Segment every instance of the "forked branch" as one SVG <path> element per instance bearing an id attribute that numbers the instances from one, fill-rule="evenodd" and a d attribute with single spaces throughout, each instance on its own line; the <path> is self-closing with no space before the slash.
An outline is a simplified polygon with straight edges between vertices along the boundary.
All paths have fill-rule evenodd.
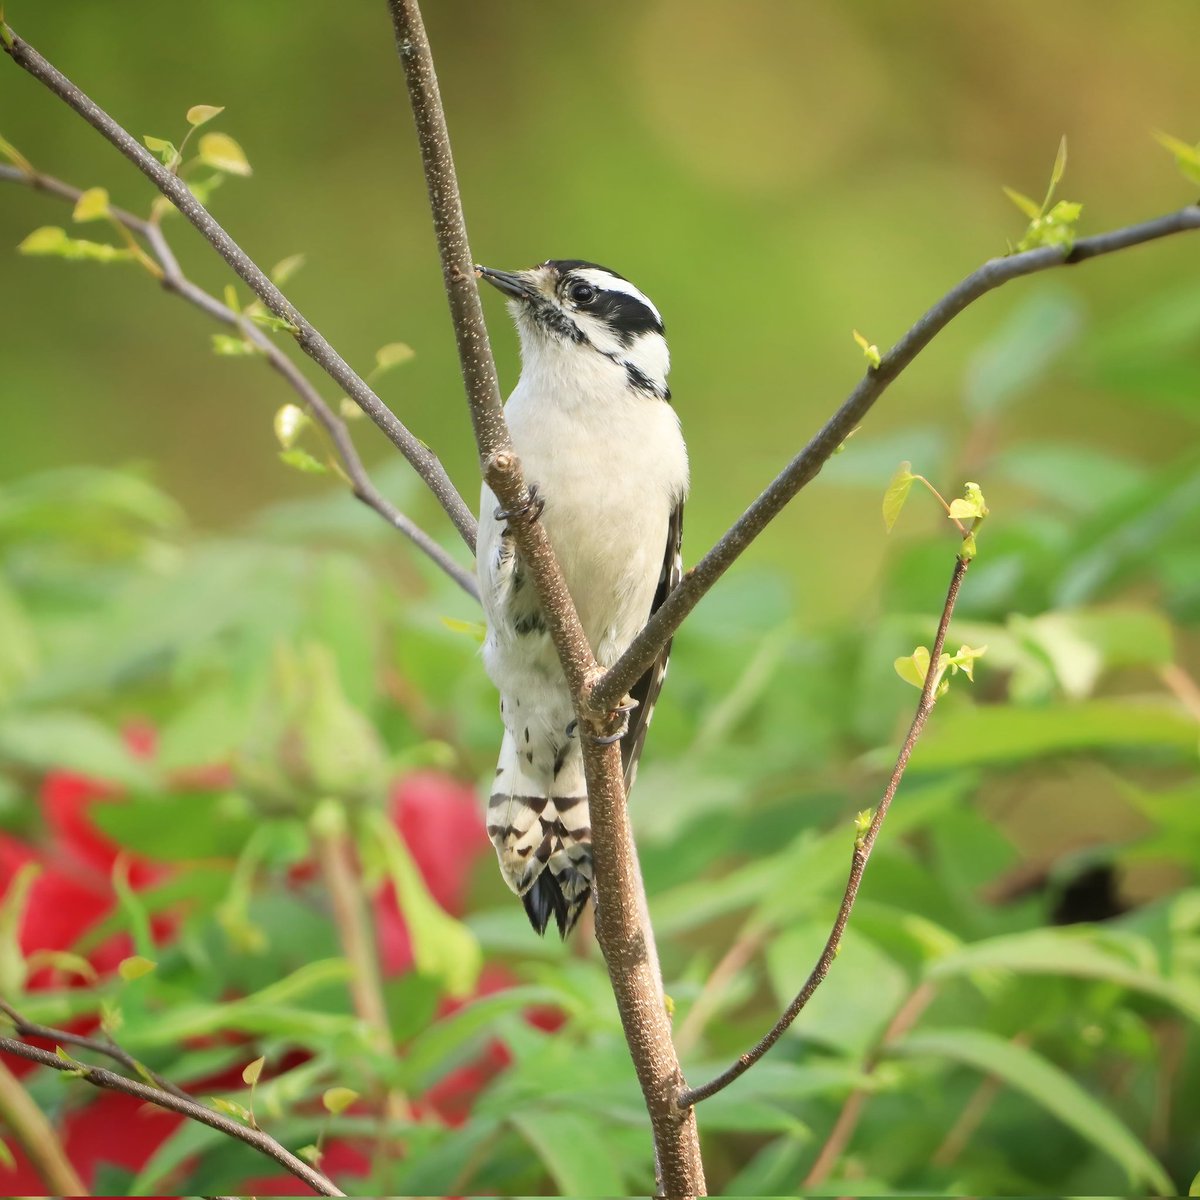
<path id="1" fill-rule="evenodd" d="M 247 1144 L 272 1160 L 308 1185 L 317 1194 L 329 1196 L 345 1195 L 326 1176 L 292 1153 L 270 1135 L 210 1109 L 176 1088 L 169 1090 L 129 1078 L 116 1072 L 33 1046 L 15 1038 L 0 1036 L 0 1051 L 20 1057 L 54 1070 L 74 1074 L 97 1088 L 119 1092 L 200 1123 Z M 122 1061 L 110 1046 L 92 1039 L 82 1039 L 66 1032 L 38 1027 L 36 1037 L 52 1040 L 58 1045 L 71 1044 L 83 1047 Z"/>
<path id="2" fill-rule="evenodd" d="M 673 590 L 620 659 L 593 687 L 592 702 L 598 708 L 614 705 L 642 675 L 703 596 L 804 486 L 811 482 L 889 386 L 949 322 L 976 299 L 1016 278 L 1083 261 L 1200 227 L 1200 206 L 1192 205 L 1159 218 L 1076 241 L 1073 248 L 1058 246 L 1044 247 L 988 261 L 935 303 L 862 379 L 840 408 Z"/>
<path id="3" fill-rule="evenodd" d="M 597 901 L 597 932 L 653 1130 L 660 1188 L 669 1196 L 701 1195 L 706 1189 L 694 1116 L 679 1111 L 673 1101 L 683 1083 L 665 1006 L 645 897 L 628 819 L 620 751 L 616 746 L 600 747 L 592 736 L 607 729 L 606 709 L 615 707 L 620 697 L 600 710 L 590 702 L 591 683 L 599 671 L 545 531 L 537 521 L 511 518 L 508 524 L 532 579 L 575 704 L 585 763 Z M 505 510 L 525 512 L 529 497 L 503 416 L 494 364 L 484 323 L 449 139 L 430 48 L 417 0 L 388 0 L 415 119 L 446 286 L 483 474 Z"/>
<path id="4" fill-rule="evenodd" d="M 297 344 L 334 380 L 392 442 L 425 481 L 472 552 L 475 539 L 475 519 L 435 455 L 401 423 L 399 419 L 210 214 L 181 179 L 170 171 L 110 116 L 9 27 L 0 20 L 0 46 L 21 67 L 58 96 L 141 170 L 193 225 L 272 313 L 293 327 Z"/>
<path id="5" fill-rule="evenodd" d="M 264 330 L 185 277 L 160 227 L 122 209 L 110 208 L 110 216 L 132 234 L 143 239 L 161 268 L 160 285 L 167 291 L 181 297 L 222 324 L 237 328 L 294 390 L 304 408 L 327 433 L 355 496 L 411 541 L 467 593 L 477 599 L 478 590 L 474 575 L 456 562 L 437 542 L 377 490 L 364 466 L 345 422 L 334 412 L 311 383 Z M 0 164 L 0 180 L 26 186 L 74 204 L 82 194 L 82 190 L 43 173 Z"/>
<path id="6" fill-rule="evenodd" d="M 683 1091 L 677 1100 L 680 1108 L 689 1108 L 721 1091 L 748 1070 L 771 1049 L 800 1013 L 826 977 L 838 953 L 840 943 L 856 899 L 868 860 L 913 751 L 935 702 L 940 673 L 937 669 L 960 588 L 969 564 L 966 558 L 957 557 L 930 657 L 930 663 L 913 719 L 884 792 L 866 831 L 856 838 L 847 883 L 829 935 L 816 964 L 802 987 L 775 1024 L 751 1050 L 740 1056 L 728 1069 L 704 1085 Z"/>

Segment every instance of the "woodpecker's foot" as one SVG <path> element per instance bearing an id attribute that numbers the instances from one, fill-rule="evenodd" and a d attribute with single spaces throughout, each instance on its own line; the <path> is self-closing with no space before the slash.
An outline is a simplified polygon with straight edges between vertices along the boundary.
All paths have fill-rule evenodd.
<path id="1" fill-rule="evenodd" d="M 614 710 L 621 718 L 621 723 L 619 729 L 611 735 L 593 735 L 592 740 L 597 745 L 607 746 L 618 742 L 628 733 L 629 723 L 629 713 L 636 704 L 632 704 L 627 707 L 623 706 Z"/>
<path id="2" fill-rule="evenodd" d="M 515 518 L 528 520 L 531 524 L 540 518 L 545 506 L 545 499 L 540 495 L 538 485 L 534 483 L 528 486 L 528 499 L 524 504 L 510 509 L 497 507 L 494 512 L 495 520 L 507 522 Z"/>

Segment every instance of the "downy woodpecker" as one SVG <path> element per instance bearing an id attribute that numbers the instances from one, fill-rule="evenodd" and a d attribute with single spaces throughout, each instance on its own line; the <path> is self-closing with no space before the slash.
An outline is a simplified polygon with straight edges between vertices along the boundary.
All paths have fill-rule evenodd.
<path id="1" fill-rule="evenodd" d="M 669 355 L 659 310 L 637 287 L 614 271 L 582 260 L 553 260 L 515 274 L 479 267 L 478 274 L 507 296 L 520 338 L 523 371 L 504 411 L 513 442 L 536 496 L 543 522 L 597 662 L 607 668 L 621 655 L 681 575 L 680 547 L 683 504 L 688 488 L 688 459 L 667 383 Z M 488 808 L 488 828 L 506 883 L 522 898 L 533 928 L 543 934 L 552 915 L 565 938 L 585 906 L 593 887 L 590 832 L 583 764 L 571 698 L 530 578 L 521 563 L 493 492 L 483 485 L 476 559 L 488 629 L 483 651 L 484 666 L 498 689 L 505 732 Z M 634 706 L 622 742 L 626 787 L 631 786 L 670 650 L 669 644 L 630 693 Z"/>

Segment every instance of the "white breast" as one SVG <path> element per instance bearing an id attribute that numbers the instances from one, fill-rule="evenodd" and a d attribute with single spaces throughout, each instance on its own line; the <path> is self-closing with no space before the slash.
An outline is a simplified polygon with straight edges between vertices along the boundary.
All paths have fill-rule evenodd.
<path id="1" fill-rule="evenodd" d="M 602 666 L 615 661 L 647 620 L 663 561 L 670 515 L 687 492 L 689 467 L 676 413 L 669 404 L 629 389 L 624 368 L 598 354 L 574 352 L 529 363 L 504 412 L 528 482 L 537 484 L 546 504 L 542 517 L 594 653 Z M 487 574 L 499 542 L 499 524 L 491 517 L 497 502 L 485 486 L 481 510 L 479 558 L 485 601 L 490 591 Z M 494 679 L 505 655 L 496 640 L 503 614 L 487 612 L 493 636 L 484 655 Z"/>

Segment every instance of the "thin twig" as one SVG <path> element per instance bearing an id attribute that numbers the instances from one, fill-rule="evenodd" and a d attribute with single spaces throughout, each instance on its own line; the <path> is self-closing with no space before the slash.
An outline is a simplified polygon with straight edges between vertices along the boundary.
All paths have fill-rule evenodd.
<path id="1" fill-rule="evenodd" d="M 681 1107 L 692 1106 L 722 1090 L 739 1077 L 767 1053 L 792 1023 L 823 981 L 837 955 L 845 928 L 856 899 L 869 857 L 913 751 L 935 702 L 939 674 L 937 668 L 961 584 L 970 560 L 957 558 L 931 652 L 930 663 L 915 714 L 886 788 L 865 833 L 856 839 L 847 884 L 832 928 L 820 957 L 802 988 L 775 1024 L 752 1049 L 738 1058 L 728 1069 L 706 1084 L 682 1093 L 677 1101 Z"/>
<path id="2" fill-rule="evenodd" d="M 847 1097 L 832 1127 L 813 1164 L 801 1185 L 801 1191 L 807 1192 L 819 1188 L 844 1152 L 852 1137 L 871 1092 L 867 1087 L 855 1087 Z M 870 1076 L 875 1072 L 887 1046 L 907 1033 L 919 1019 L 936 995 L 934 986 L 927 982 L 915 988 L 900 1006 L 876 1042 L 863 1064 L 863 1075 Z"/>
<path id="3" fill-rule="evenodd" d="M 13 1038 L 0 1036 L 0 1051 L 20 1057 L 57 1071 L 74 1073 L 97 1088 L 119 1092 L 201 1123 L 251 1146 L 303 1181 L 318 1194 L 329 1196 L 345 1195 L 327 1177 L 294 1155 L 271 1136 L 223 1115 L 191 1099 L 184 1099 L 153 1086 L 126 1077 L 109 1070 L 55 1054 Z"/>
<path id="4" fill-rule="evenodd" d="M 611 732 L 610 713 L 622 696 L 600 708 L 591 703 L 591 685 L 600 672 L 542 523 L 519 515 L 528 511 L 529 494 L 504 419 L 496 373 L 483 318 L 447 128 L 430 49 L 417 0 L 387 0 L 417 129 L 445 282 L 484 480 L 504 509 L 514 514 L 507 524 L 531 577 L 577 711 L 586 774 L 597 902 L 596 926 L 630 1051 L 652 1123 L 660 1187 L 668 1195 L 702 1195 L 705 1185 L 694 1116 L 678 1111 L 673 1099 L 684 1084 L 670 1031 L 643 885 L 628 821 L 620 751 L 616 745 L 601 747 L 590 734 Z"/>
<path id="5" fill-rule="evenodd" d="M 12 1023 L 19 1038 L 46 1041 L 59 1045 L 69 1045 L 88 1050 L 106 1057 L 119 1064 L 157 1086 L 183 1100 L 192 1100 L 191 1096 L 172 1082 L 144 1065 L 132 1055 L 110 1039 L 104 1040 L 41 1025 L 26 1019 L 5 1000 L 0 999 L 0 1010 Z"/>
<path id="6" fill-rule="evenodd" d="M 296 392 L 305 408 L 329 435 L 355 496 L 410 540 L 468 594 L 478 599 L 478 587 L 473 573 L 457 564 L 437 542 L 377 491 L 368 474 L 344 421 L 334 413 L 310 382 L 264 330 L 185 277 L 160 227 L 120 208 L 110 208 L 111 217 L 132 234 L 146 239 L 161 269 L 160 284 L 165 290 L 182 298 L 224 325 L 236 327 Z M 74 204 L 83 191 L 51 176 L 0 164 L 0 180 L 22 184 Z"/>
<path id="7" fill-rule="evenodd" d="M 67 1197 L 89 1195 L 88 1190 L 71 1163 L 58 1136 L 43 1112 L 25 1090 L 21 1083 L 4 1065 L 0 1063 L 0 1119 L 22 1150 L 46 1187 L 47 1194 Z"/>
<path id="8" fill-rule="evenodd" d="M 294 327 L 297 343 L 361 408 L 402 453 L 432 491 L 470 549 L 474 550 L 476 521 L 435 455 L 412 433 L 218 223 L 184 183 L 102 109 L 7 25 L 0 22 L 0 45 L 13 61 L 52 91 L 140 169 L 206 239 L 271 312 Z"/>
<path id="9" fill-rule="evenodd" d="M 949 322 L 979 297 L 1013 279 L 1107 254 L 1183 232 L 1200 229 L 1200 206 L 1193 205 L 1152 220 L 1076 241 L 1074 248 L 1046 247 L 987 261 L 934 304 L 862 380 L 834 415 L 674 589 L 618 661 L 595 685 L 591 700 L 597 709 L 615 704 L 654 661 L 661 650 L 703 596 L 804 486 L 810 483 L 888 387 Z"/>

